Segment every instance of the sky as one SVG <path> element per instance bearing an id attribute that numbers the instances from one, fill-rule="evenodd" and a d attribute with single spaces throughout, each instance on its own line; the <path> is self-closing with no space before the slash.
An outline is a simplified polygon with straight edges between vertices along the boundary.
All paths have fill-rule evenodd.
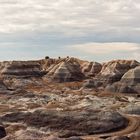
<path id="1" fill-rule="evenodd" d="M 110 60 L 115 59 L 135 59 L 140 61 L 140 0 L 0 0 L 0 61 L 9 60 L 18 60 L 41 59 L 46 56 L 55 57 L 62 56 L 60 57 L 70 56 L 77 57 L 82 59 L 86 59 L 92 61 L 97 61 L 101 62 Z"/>

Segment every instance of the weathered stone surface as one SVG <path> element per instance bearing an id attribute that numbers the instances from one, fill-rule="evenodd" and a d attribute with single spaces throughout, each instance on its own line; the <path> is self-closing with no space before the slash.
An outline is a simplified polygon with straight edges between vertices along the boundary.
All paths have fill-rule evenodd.
<path id="1" fill-rule="evenodd" d="M 120 81 L 116 83 L 115 83 L 112 85 L 106 87 L 106 90 L 113 92 L 128 93 L 140 93 L 140 66 L 139 66 L 135 68 L 130 70 L 124 74 Z"/>
<path id="2" fill-rule="evenodd" d="M 115 140 L 131 140 L 129 137 L 125 136 L 117 136 L 119 137 L 112 139 Z"/>
<path id="3" fill-rule="evenodd" d="M 76 111 L 67 112 L 67 111 L 63 112 L 57 111 L 52 111 L 38 110 L 32 113 L 14 113 L 7 115 L 6 115 L 1 118 L 3 121 L 16 122 L 22 122 L 27 123 L 27 125 L 36 127 L 37 128 L 45 127 L 46 130 L 51 129 L 51 130 L 59 132 L 58 135 L 60 137 L 68 138 L 66 137 L 78 136 L 95 134 L 107 132 L 112 131 L 123 128 L 127 125 L 127 120 L 122 116 L 116 112 L 103 111 L 99 112 L 94 112 L 94 110 L 78 112 Z"/>
<path id="4" fill-rule="evenodd" d="M 102 65 L 100 63 L 94 62 L 85 62 L 81 65 L 82 68 L 82 72 L 87 76 L 95 76 L 101 71 Z"/>
<path id="5" fill-rule="evenodd" d="M 1 63 L 0 68 L 1 69 L 0 72 L 2 76 L 3 74 L 3 77 L 15 77 L 19 78 L 18 77 L 22 78 L 27 77 L 39 77 L 44 75 L 45 74 L 41 69 L 41 64 L 40 66 L 39 62 L 35 61 L 13 61 L 9 62 L 5 62 Z"/>
<path id="6" fill-rule="evenodd" d="M 72 140 L 88 138 L 99 140 L 106 138 L 112 140 L 115 138 L 121 138 L 124 136 L 135 139 L 139 137 L 139 125 L 140 103 L 139 94 L 116 94 L 104 91 L 105 87 L 114 92 L 138 93 L 140 87 L 139 82 L 139 67 L 136 67 L 137 61 L 122 61 L 108 63 L 108 68 L 104 68 L 103 73 L 98 73 L 99 69 L 94 67 L 93 63 L 73 58 L 68 57 L 66 58 L 53 59 L 49 58 L 42 60 L 34 61 L 4 62 L 0 63 L 0 118 L 6 131 L 7 136 L 2 139 L 9 140 L 15 139 L 16 140 L 22 139 L 27 140 L 31 139 L 58 140 Z M 113 83 L 115 81 L 112 76 L 123 73 L 126 71 L 119 82 Z M 108 76 L 110 81 L 112 82 L 107 82 Z M 131 69 L 130 72 L 126 70 Z"/>
<path id="7" fill-rule="evenodd" d="M 132 103 L 134 104 L 130 104 L 120 110 L 123 111 L 125 113 L 129 114 L 140 115 L 140 104 L 136 104 Z"/>
<path id="8" fill-rule="evenodd" d="M 40 111 L 36 111 L 26 119 L 24 118 L 28 125 L 34 126 L 37 127 L 46 127 L 46 129 L 50 129 L 56 131 L 56 130 L 59 131 L 59 137 L 66 137 L 82 135 L 89 134 L 100 133 L 105 132 L 112 131 L 116 129 L 125 127 L 127 123 L 127 120 L 117 113 L 115 112 L 98 112 L 100 113 L 94 112 L 70 112 L 58 112 L 54 111 L 48 112 Z M 22 117 L 18 118 L 21 119 L 21 118 Z"/>
<path id="9" fill-rule="evenodd" d="M 114 60 L 103 64 L 102 69 L 100 73 L 98 78 L 102 80 L 103 82 L 112 83 L 119 81 L 124 74 L 129 70 L 135 68 L 135 67 L 140 65 L 140 63 L 134 60 Z"/>
<path id="10" fill-rule="evenodd" d="M 44 59 L 39 61 L 39 62 L 41 66 L 42 70 L 46 71 L 46 73 L 50 72 L 48 71 L 49 69 L 48 68 L 53 65 L 58 63 L 58 61 L 59 60 L 50 58 L 48 59 Z"/>
<path id="11" fill-rule="evenodd" d="M 3 81 L 4 80 L 0 80 L 0 90 L 6 90 L 7 88 Z"/>
<path id="12" fill-rule="evenodd" d="M 72 58 L 67 58 L 69 59 L 65 59 L 61 61 L 57 64 L 51 66 L 48 71 L 49 71 L 47 75 L 49 77 L 53 80 L 59 82 L 66 82 L 75 81 L 79 81 L 83 79 L 84 79 L 84 74 L 81 72 L 80 65 L 76 59 Z"/>
<path id="13" fill-rule="evenodd" d="M 130 70 L 124 74 L 121 80 L 121 82 L 128 83 L 128 84 L 132 84 L 132 85 L 136 83 L 136 84 L 140 83 L 140 66 L 139 66 L 135 68 Z"/>
<path id="14" fill-rule="evenodd" d="M 102 86 L 102 82 L 101 82 L 96 79 L 88 79 L 90 80 L 86 80 L 83 85 L 84 88 L 97 88 L 101 86 Z"/>

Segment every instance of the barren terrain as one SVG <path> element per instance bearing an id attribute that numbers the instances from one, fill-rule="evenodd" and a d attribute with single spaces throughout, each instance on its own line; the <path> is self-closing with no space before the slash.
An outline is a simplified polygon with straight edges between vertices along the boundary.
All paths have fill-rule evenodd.
<path id="1" fill-rule="evenodd" d="M 0 119 L 1 123 L 0 128 L 0 136 L 2 140 L 104 140 L 102 139 L 111 140 L 140 140 L 140 66 L 139 62 L 132 60 L 119 60 L 113 61 L 103 64 L 85 61 L 74 58 L 53 59 L 47 58 L 46 60 L 18 62 L 19 61 L 11 62 L 1 62 L 0 67 L 1 78 L 0 85 Z"/>

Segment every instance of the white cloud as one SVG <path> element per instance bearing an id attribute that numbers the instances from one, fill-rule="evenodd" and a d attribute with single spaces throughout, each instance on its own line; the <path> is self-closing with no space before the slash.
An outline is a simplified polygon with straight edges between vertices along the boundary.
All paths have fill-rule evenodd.
<path id="1" fill-rule="evenodd" d="M 96 43 L 92 42 L 94 43 L 79 44 L 71 46 L 68 47 L 76 51 L 80 51 L 81 53 L 84 52 L 86 56 L 87 55 L 98 55 L 99 57 L 106 56 L 114 54 L 115 55 L 111 57 L 113 58 L 113 57 L 117 59 L 123 57 L 121 58 L 128 59 L 126 58 L 140 60 L 140 44 L 134 43 L 119 42 L 107 43 Z M 123 53 L 124 55 L 120 57 L 119 55 L 121 55 L 118 53 Z"/>
<path id="2" fill-rule="evenodd" d="M 122 51 L 129 52 L 136 51 L 140 50 L 140 44 L 132 43 L 127 43 L 123 42 L 125 43 L 119 42 L 121 43 L 117 42 L 116 43 L 114 42 L 112 43 L 91 43 L 81 44 L 70 46 L 72 49 L 77 49 L 77 50 L 93 54 L 104 54 L 111 53 L 119 51 L 120 52 L 124 52 Z"/>
<path id="3" fill-rule="evenodd" d="M 64 47 L 65 44 L 75 44 L 79 43 L 78 45 L 74 45 L 69 53 L 77 55 L 72 49 L 77 50 L 81 52 L 89 54 L 93 54 L 101 56 L 105 54 L 114 54 L 116 51 L 116 58 L 119 57 L 119 53 L 125 53 L 126 57 L 137 58 L 140 60 L 140 45 L 136 43 L 140 43 L 140 0 L 0 0 L 0 42 L 4 42 L 9 44 L 4 44 L 0 43 L 0 48 L 2 51 L 2 45 L 6 48 L 10 46 L 16 46 L 17 48 L 25 45 L 33 49 L 36 44 L 41 48 L 41 46 L 47 46 L 47 44 L 54 46 L 49 49 L 50 51 L 55 53 L 57 46 L 63 46 L 63 52 L 67 53 L 67 47 Z M 115 42 L 113 43 L 94 43 L 96 42 Z M 134 42 L 132 43 L 118 43 L 120 42 Z M 78 56 L 83 55 L 78 53 Z"/>
<path id="4" fill-rule="evenodd" d="M 140 21 L 139 17 L 140 11 L 140 0 L 116 0 L 118 1 L 110 0 L 26 0 L 28 1 L 22 0 L 0 0 L 0 32 L 2 33 L 29 32 L 35 31 L 50 32 L 58 31 L 62 32 L 66 34 L 86 34 L 90 32 L 94 32 L 96 33 L 106 31 L 114 30 L 115 33 L 122 30 L 134 32 L 133 31 L 140 33 L 139 29 Z"/>

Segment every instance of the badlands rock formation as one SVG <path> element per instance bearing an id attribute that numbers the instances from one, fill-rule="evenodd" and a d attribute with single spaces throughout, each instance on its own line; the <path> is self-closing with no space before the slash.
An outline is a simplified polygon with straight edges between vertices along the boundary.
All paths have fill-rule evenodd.
<path id="1" fill-rule="evenodd" d="M 130 70 L 124 74 L 120 81 L 116 83 L 115 83 L 107 88 L 108 89 L 113 92 L 129 93 L 140 93 L 140 66 L 139 66 L 135 68 Z"/>
<path id="2" fill-rule="evenodd" d="M 121 82 L 123 82 L 134 85 L 140 83 L 140 66 L 136 67 L 135 68 L 130 70 L 124 74 L 121 80 Z"/>
<path id="3" fill-rule="evenodd" d="M 51 78 L 53 81 L 62 82 L 78 81 L 82 81 L 80 80 L 84 79 L 84 74 L 82 73 L 80 65 L 76 59 L 72 58 L 68 59 L 70 58 L 66 59 L 63 59 L 58 62 L 55 64 L 49 67 L 47 71 L 48 71 L 47 76 Z"/>
<path id="4" fill-rule="evenodd" d="M 95 76 L 101 71 L 102 67 L 103 66 L 99 63 L 95 62 L 84 62 L 82 65 L 82 72 L 87 76 L 92 77 L 90 76 Z"/>
<path id="5" fill-rule="evenodd" d="M 44 73 L 41 69 L 41 64 L 40 66 L 39 62 L 35 61 L 12 61 L 10 62 L 4 62 L 0 64 L 0 70 L 1 76 L 6 77 L 15 77 L 19 78 L 18 77 L 22 78 L 33 77 L 39 77 L 44 75 Z"/>
<path id="6" fill-rule="evenodd" d="M 140 136 L 140 68 L 140 63 L 133 60 L 118 60 L 112 61 L 102 64 L 95 62 L 90 62 L 74 58 L 64 58 L 54 59 L 46 57 L 46 59 L 34 61 L 20 61 L 0 62 L 0 119 L 1 123 L 0 128 L 0 137 L 3 140 L 29 140 L 33 139 L 40 140 L 111 140 L 120 140 L 124 139 L 135 140 L 139 140 Z"/>
<path id="7" fill-rule="evenodd" d="M 135 68 L 135 67 L 140 65 L 140 63 L 134 60 L 114 60 L 103 64 L 103 66 L 99 76 L 101 76 L 98 78 L 102 78 L 103 81 L 108 83 L 112 83 L 120 80 L 123 75 L 129 70 Z"/>
<path id="8" fill-rule="evenodd" d="M 98 74 L 101 70 L 102 66 L 100 63 L 95 62 L 91 62 L 85 61 L 75 58 L 71 58 L 67 57 L 69 58 L 52 59 L 51 58 L 46 60 L 42 60 L 41 65 L 43 69 L 44 70 L 45 70 L 47 74 L 46 76 L 47 78 L 52 80 L 56 82 L 67 82 L 76 81 L 80 81 L 84 80 L 84 79 L 89 77 L 93 77 Z"/>

